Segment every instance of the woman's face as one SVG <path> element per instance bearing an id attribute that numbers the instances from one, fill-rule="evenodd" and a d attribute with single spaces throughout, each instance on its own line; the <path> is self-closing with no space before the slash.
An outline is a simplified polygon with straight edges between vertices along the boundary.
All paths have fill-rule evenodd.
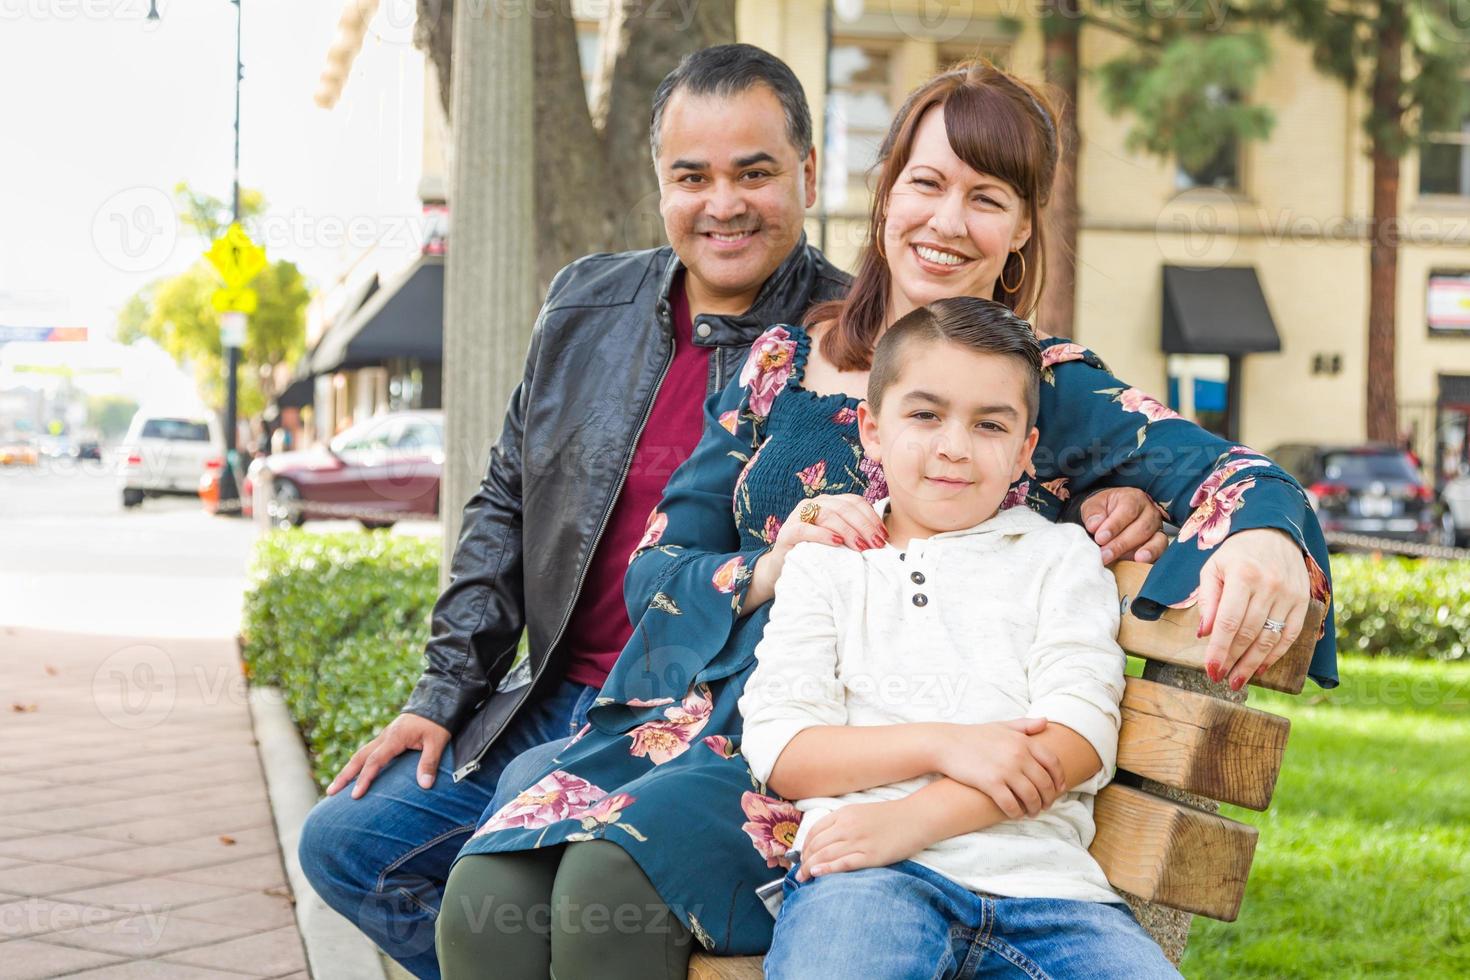
<path id="1" fill-rule="evenodd" d="M 1029 239 L 1031 227 L 1028 205 L 1008 182 L 976 171 L 957 156 L 949 144 L 941 106 L 926 111 L 917 128 L 910 158 L 890 192 L 882 240 L 892 283 L 889 324 L 915 308 L 945 297 L 968 296 L 990 299 L 1009 252 L 1020 247 Z"/>

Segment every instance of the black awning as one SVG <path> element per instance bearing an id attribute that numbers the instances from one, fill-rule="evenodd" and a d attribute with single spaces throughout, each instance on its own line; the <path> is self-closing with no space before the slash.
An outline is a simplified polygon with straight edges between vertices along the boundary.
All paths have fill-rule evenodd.
<path id="1" fill-rule="evenodd" d="M 1280 351 L 1281 343 L 1254 268 L 1250 266 L 1201 269 L 1173 266 L 1163 266 L 1162 350 L 1166 353 L 1235 355 Z"/>
<path id="2" fill-rule="evenodd" d="M 315 380 L 312 375 L 295 377 L 280 394 L 272 401 L 279 408 L 301 408 L 313 404 L 314 398 Z"/>
<path id="3" fill-rule="evenodd" d="M 311 358 L 311 373 L 322 374 L 345 368 L 375 365 L 393 358 L 404 358 L 435 362 L 442 361 L 442 337 L 444 270 L 442 256 L 422 256 L 406 273 L 376 291 L 356 313 L 331 327 L 319 342 Z"/>

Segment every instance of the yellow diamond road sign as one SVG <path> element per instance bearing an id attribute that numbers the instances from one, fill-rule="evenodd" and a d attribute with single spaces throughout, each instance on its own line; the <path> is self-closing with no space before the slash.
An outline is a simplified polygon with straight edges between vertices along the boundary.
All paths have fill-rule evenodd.
<path id="1" fill-rule="evenodd" d="M 216 240 L 205 254 L 206 258 L 219 273 L 228 288 L 238 290 L 253 280 L 265 267 L 267 263 L 265 252 L 261 247 L 253 243 L 238 223 L 232 223 L 223 236 Z"/>
<path id="2" fill-rule="evenodd" d="M 247 314 L 253 314 L 258 309 L 258 293 L 250 287 L 241 287 L 237 289 L 231 289 L 226 287 L 215 290 L 211 297 L 212 306 L 218 312 L 237 312 Z"/>

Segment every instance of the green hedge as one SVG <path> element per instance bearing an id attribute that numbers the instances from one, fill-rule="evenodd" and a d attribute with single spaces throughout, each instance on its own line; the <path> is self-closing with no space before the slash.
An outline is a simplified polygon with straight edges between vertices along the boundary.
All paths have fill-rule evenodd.
<path id="1" fill-rule="evenodd" d="M 437 594 L 439 541 L 356 531 L 333 534 L 288 531 L 271 533 L 258 541 L 252 560 L 243 627 L 247 671 L 255 681 L 279 686 L 313 753 L 316 777 L 324 786 L 358 746 L 374 735 L 397 714 L 420 674 L 432 606 Z M 1333 558 L 1336 612 L 1342 651 L 1451 660 L 1465 658 L 1470 636 L 1470 563 L 1338 555 Z"/>
<path id="2" fill-rule="evenodd" d="M 1332 562 L 1340 651 L 1451 660 L 1465 658 L 1470 637 L 1470 561 L 1441 561 L 1359 555 L 1335 555 Z"/>
<path id="3" fill-rule="evenodd" d="M 323 787 L 359 747 L 396 716 L 422 671 L 422 658 L 438 581 L 440 541 L 357 531 L 321 534 L 291 530 L 270 533 L 257 541 L 251 560 L 242 631 L 247 672 L 254 682 L 278 685 L 311 750 L 316 779 Z"/>

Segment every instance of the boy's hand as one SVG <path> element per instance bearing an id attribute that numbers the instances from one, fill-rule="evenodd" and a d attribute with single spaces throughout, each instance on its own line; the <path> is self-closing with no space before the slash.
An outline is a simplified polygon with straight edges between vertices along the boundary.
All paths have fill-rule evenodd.
<path id="1" fill-rule="evenodd" d="M 907 799 L 901 800 L 848 805 L 822 818 L 803 843 L 801 860 L 796 877 L 799 882 L 813 877 L 871 867 L 887 866 L 910 858 L 931 844 L 924 832 L 925 823 L 907 810 Z"/>
<path id="2" fill-rule="evenodd" d="M 953 779 L 985 792 L 1010 820 L 1037 816 L 1067 789 L 1063 768 L 1056 754 L 1039 741 L 1029 737 L 1045 730 L 1047 721 L 1039 718 L 1022 718 L 1004 722 L 953 726 L 953 732 L 939 749 L 939 771 Z"/>

